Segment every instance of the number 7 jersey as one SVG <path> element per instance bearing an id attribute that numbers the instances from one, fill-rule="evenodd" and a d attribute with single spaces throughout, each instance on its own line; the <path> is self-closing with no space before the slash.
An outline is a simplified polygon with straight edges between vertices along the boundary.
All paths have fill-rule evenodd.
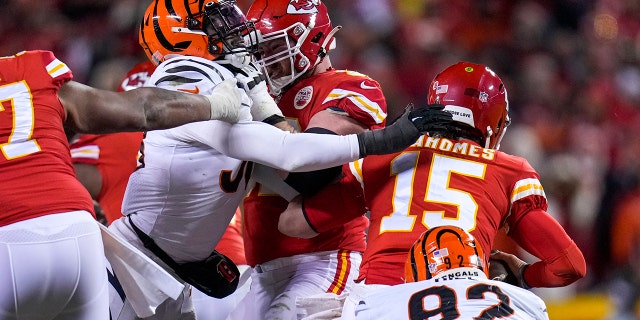
<path id="1" fill-rule="evenodd" d="M 93 212 L 93 203 L 89 194 L 76 178 L 71 161 L 67 139 L 62 126 L 66 117 L 64 108 L 58 99 L 57 92 L 62 85 L 72 79 L 72 71 L 49 51 L 25 51 L 9 57 L 0 57 L 0 174 L 2 181 L 0 192 L 0 226 L 53 213 L 81 210 Z"/>

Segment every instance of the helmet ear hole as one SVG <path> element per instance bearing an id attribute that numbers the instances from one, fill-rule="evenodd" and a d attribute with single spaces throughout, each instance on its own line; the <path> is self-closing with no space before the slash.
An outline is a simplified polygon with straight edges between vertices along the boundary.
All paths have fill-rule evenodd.
<path id="1" fill-rule="evenodd" d="M 186 21 L 187 27 L 187 28 L 192 29 L 201 29 L 201 23 L 197 20 L 191 17 L 188 17 Z"/>
<path id="2" fill-rule="evenodd" d="M 310 41 L 310 42 L 315 43 L 319 43 L 319 42 L 322 38 L 323 34 L 322 32 L 318 32 Z"/>

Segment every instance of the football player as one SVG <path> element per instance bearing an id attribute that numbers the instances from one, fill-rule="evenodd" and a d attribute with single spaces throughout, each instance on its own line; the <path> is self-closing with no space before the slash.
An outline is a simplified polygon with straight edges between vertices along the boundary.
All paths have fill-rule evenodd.
<path id="1" fill-rule="evenodd" d="M 238 119 L 241 95 L 239 91 L 234 90 L 236 80 L 231 80 L 212 92 L 210 97 L 198 96 L 152 88 L 143 88 L 121 93 L 97 89 L 72 81 L 72 71 L 51 52 L 35 50 L 0 58 L 0 172 L 3 186 L 0 191 L 0 310 L 0 319 L 71 319 L 92 320 L 109 319 L 107 284 L 103 245 L 91 197 L 75 176 L 63 124 L 78 132 L 95 133 L 148 130 L 172 127 L 192 121 L 223 119 L 234 122 Z"/>
<path id="2" fill-rule="evenodd" d="M 405 271 L 406 284 L 384 287 L 374 291 L 359 302 L 355 312 L 355 319 L 429 319 L 436 317 L 443 319 L 487 319 L 491 318 L 528 319 L 549 319 L 545 304 L 538 296 L 528 290 L 499 281 L 487 279 L 488 270 L 481 245 L 471 234 L 458 227 L 445 225 L 432 228 L 424 232 L 411 248 L 406 258 Z M 353 315 L 344 314 L 342 319 L 353 319 Z"/>
<path id="3" fill-rule="evenodd" d="M 242 231 L 242 213 L 238 208 L 235 214 L 221 238 L 217 244 L 215 249 L 228 257 L 237 265 L 241 279 L 238 288 L 230 295 L 221 299 L 211 297 L 198 290 L 192 290 L 194 307 L 195 307 L 197 319 L 216 320 L 222 320 L 227 319 L 228 314 L 234 310 L 249 290 L 251 283 L 250 273 L 252 268 L 247 264 L 245 255 Z"/>
<path id="4" fill-rule="evenodd" d="M 384 127 L 387 114 L 386 100 L 378 81 L 352 70 L 336 70 L 331 64 L 330 51 L 336 47 L 334 35 L 341 27 L 332 25 L 326 6 L 320 1 L 256 0 L 247 12 L 247 17 L 255 23 L 259 43 L 257 55 L 259 64 L 265 74 L 270 92 L 274 95 L 282 113 L 298 131 L 335 135 L 351 134 Z M 308 239 L 287 236 L 278 231 L 278 217 L 288 204 L 287 199 L 268 186 L 257 184 L 244 201 L 246 254 L 249 264 L 254 267 L 252 286 L 243 307 L 236 310 L 233 319 L 296 319 L 296 299 L 327 292 L 339 295 L 350 287 L 357 276 L 364 249 L 368 219 L 362 216 L 322 232 L 320 236 Z M 303 174 L 291 173 L 284 180 L 295 189 L 294 193 L 310 194 L 337 177 L 341 171 L 340 166 L 325 170 Z M 324 198 L 329 203 L 333 203 L 335 212 L 340 211 L 340 203 Z"/>
<path id="5" fill-rule="evenodd" d="M 194 309 L 189 292 L 192 284 L 203 290 L 202 285 L 182 272 L 180 265 L 194 266 L 221 255 L 213 250 L 246 193 L 252 172 L 253 161 L 288 171 L 316 170 L 349 162 L 370 153 L 388 152 L 402 145 L 411 145 L 431 120 L 452 118 L 450 114 L 441 110 L 428 114 L 407 112 L 403 119 L 404 125 L 346 136 L 334 136 L 310 134 L 291 134 L 268 125 L 285 123 L 282 114 L 267 91 L 265 82 L 251 61 L 254 28 L 237 6 L 235 0 L 214 0 L 190 2 L 157 0 L 151 3 L 145 13 L 140 28 L 140 42 L 151 61 L 159 64 L 147 84 L 158 87 L 197 94 L 207 94 L 227 79 L 237 77 L 247 93 L 242 103 L 251 109 L 251 117 L 232 126 L 221 122 L 201 122 L 146 134 L 139 166 L 130 177 L 123 201 L 123 213 L 127 216 L 113 222 L 108 228 L 116 237 L 139 249 L 147 257 L 155 261 L 178 282 L 187 283 L 178 294 L 152 288 L 166 288 L 167 282 L 143 273 L 151 269 L 157 275 L 155 267 L 132 268 L 126 258 L 109 260 L 117 278 L 132 281 L 121 281 L 124 305 L 114 304 L 111 312 L 123 319 L 137 317 L 153 317 L 157 319 L 193 319 Z M 238 281 L 234 265 L 225 264 L 219 276 L 229 282 L 224 286 L 212 288 L 208 294 L 220 298 L 234 291 Z M 135 315 L 115 309 L 133 310 Z"/>
<path id="6" fill-rule="evenodd" d="M 453 113 L 453 120 L 447 127 L 422 137 L 412 146 L 400 152 L 388 155 L 367 157 L 350 164 L 342 183 L 329 185 L 314 196 L 292 202 L 280 218 L 280 231 L 291 236 L 311 237 L 370 211 L 371 226 L 368 235 L 368 244 L 358 278 L 366 284 L 396 285 L 404 282 L 404 258 L 414 240 L 427 229 L 443 225 L 454 225 L 472 233 L 483 248 L 493 248 L 495 234 L 504 226 L 510 237 L 519 245 L 540 260 L 530 265 L 518 263 L 514 256 L 499 252 L 492 256 L 505 261 L 517 278 L 517 285 L 524 287 L 556 287 L 570 284 L 585 276 L 586 266 L 582 252 L 561 226 L 547 211 L 547 200 L 537 173 L 525 159 L 498 151 L 501 140 L 509 123 L 507 91 L 501 79 L 487 66 L 466 62 L 459 62 L 447 68 L 435 77 L 428 88 L 428 108 L 438 105 Z M 342 203 L 342 210 L 337 213 L 327 199 L 333 199 L 330 203 Z M 488 253 L 482 259 L 489 261 Z"/>
<path id="7" fill-rule="evenodd" d="M 105 216 L 107 225 L 122 216 L 121 209 L 122 201 L 129 176 L 136 168 L 138 155 L 143 134 L 142 132 L 128 132 L 102 135 L 84 134 L 78 135 L 71 140 L 70 147 L 72 159 L 76 175 L 102 209 Z M 122 92 L 143 86 L 155 69 L 155 65 L 149 61 L 144 61 L 137 64 L 127 73 L 116 90 Z"/>

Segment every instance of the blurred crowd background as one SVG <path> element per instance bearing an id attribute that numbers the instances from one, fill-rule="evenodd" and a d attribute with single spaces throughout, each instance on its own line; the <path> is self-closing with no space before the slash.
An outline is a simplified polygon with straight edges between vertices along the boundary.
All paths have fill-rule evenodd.
<path id="1" fill-rule="evenodd" d="M 612 319 L 636 318 L 640 293 L 640 104 L 640 0 L 326 0 L 333 24 L 344 26 L 336 35 L 338 47 L 330 56 L 335 67 L 364 73 L 379 81 L 388 100 L 390 120 L 399 114 L 408 103 L 421 104 L 426 100 L 427 86 L 436 73 L 454 62 L 465 60 L 490 66 L 505 82 L 509 95 L 512 123 L 500 150 L 525 157 L 538 170 L 550 204 L 550 211 L 565 228 L 584 252 L 588 265 L 588 277 L 568 288 L 537 291 L 549 302 L 594 295 L 606 300 L 608 317 Z M 72 68 L 76 81 L 107 89 L 116 89 L 117 82 L 136 62 L 146 59 L 138 44 L 137 25 L 150 0 L 0 0 L 0 57 L 31 49 L 50 49 Z M 238 0 L 240 7 L 246 11 L 252 0 Z"/>

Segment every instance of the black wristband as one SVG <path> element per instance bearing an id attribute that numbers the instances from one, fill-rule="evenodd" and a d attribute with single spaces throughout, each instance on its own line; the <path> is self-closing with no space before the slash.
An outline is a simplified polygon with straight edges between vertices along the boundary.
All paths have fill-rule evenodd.
<path id="1" fill-rule="evenodd" d="M 302 213 L 306 221 L 309 226 L 314 232 L 319 233 L 315 227 L 313 226 L 308 217 L 305 207 L 304 202 L 304 198 L 303 198 L 301 203 L 301 207 Z"/>
<path id="2" fill-rule="evenodd" d="M 283 116 L 275 114 L 274 114 L 270 116 L 263 120 L 261 121 L 270 125 L 274 125 L 283 121 L 287 121 L 286 120 Z"/>
<path id="3" fill-rule="evenodd" d="M 340 178 L 342 174 L 342 166 L 333 167 L 319 170 L 304 172 L 291 172 L 284 181 L 302 195 L 307 197 L 313 195 L 330 183 Z M 305 130 L 305 133 L 328 134 L 336 135 L 336 133 L 328 129 L 317 127 L 313 127 Z"/>
<path id="4" fill-rule="evenodd" d="M 520 275 L 520 287 L 524 288 L 525 289 L 530 289 L 531 287 L 526 283 L 524 275 L 525 271 L 530 265 L 531 264 L 526 264 L 521 268 Z"/>

